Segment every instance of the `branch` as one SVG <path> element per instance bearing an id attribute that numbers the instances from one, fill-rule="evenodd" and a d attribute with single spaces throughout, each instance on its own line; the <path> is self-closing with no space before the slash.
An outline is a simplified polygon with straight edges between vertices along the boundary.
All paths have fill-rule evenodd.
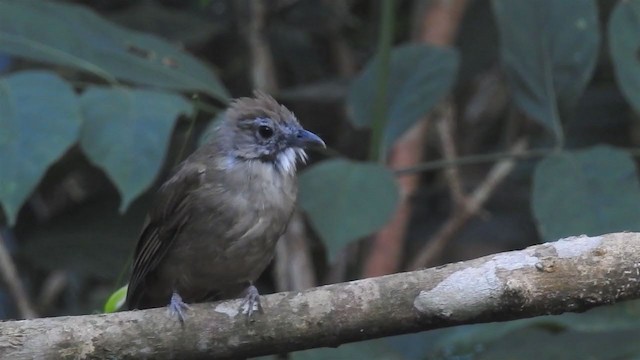
<path id="1" fill-rule="evenodd" d="M 440 139 L 440 147 L 445 160 L 452 161 L 458 157 L 457 155 L 456 142 L 454 138 L 455 129 L 454 110 L 451 101 L 444 101 L 441 105 L 435 122 L 437 131 Z M 444 173 L 448 184 L 453 202 L 456 207 L 466 206 L 467 200 L 464 192 L 461 178 L 458 166 L 453 165 L 444 169 Z"/>
<path id="2" fill-rule="evenodd" d="M 247 324 L 242 314 L 238 314 L 239 300 L 193 305 L 184 327 L 168 315 L 165 309 L 15 321 L 0 323 L 0 358 L 13 359 L 52 358 L 129 358 L 180 359 L 244 357 L 285 352 L 324 346 L 336 346 L 348 342 L 465 324 L 499 321 L 567 312 L 580 312 L 596 306 L 640 297 L 640 233 L 617 233 L 594 237 L 574 237 L 530 247 L 524 250 L 497 254 L 435 268 L 319 287 L 300 292 L 278 293 L 262 297 L 265 314 L 258 314 L 254 322 Z"/>
<path id="3" fill-rule="evenodd" d="M 248 4 L 249 8 L 249 13 L 247 31 L 247 37 L 250 53 L 252 63 L 251 70 L 252 81 L 254 89 L 262 90 L 262 91 L 273 94 L 277 92 L 278 88 L 274 62 L 269 42 L 266 40 L 267 5 L 264 0 L 250 0 Z"/>

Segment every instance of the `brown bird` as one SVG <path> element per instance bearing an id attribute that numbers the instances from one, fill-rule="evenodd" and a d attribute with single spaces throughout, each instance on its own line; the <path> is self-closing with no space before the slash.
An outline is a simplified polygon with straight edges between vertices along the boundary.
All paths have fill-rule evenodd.
<path id="1" fill-rule="evenodd" d="M 243 305 L 248 305 L 247 315 L 251 316 L 255 305 L 260 310 L 259 295 L 253 284 L 272 259 L 277 241 L 285 230 L 294 209 L 297 194 L 296 167 L 297 161 L 306 161 L 305 148 L 326 146 L 318 136 L 302 128 L 293 113 L 269 96 L 256 91 L 255 98 L 240 98 L 232 102 L 209 142 L 202 146 L 176 167 L 173 176 L 160 187 L 137 245 L 126 301 L 129 310 L 166 306 L 183 321 L 186 304 L 213 299 L 228 299 L 245 295 Z"/>

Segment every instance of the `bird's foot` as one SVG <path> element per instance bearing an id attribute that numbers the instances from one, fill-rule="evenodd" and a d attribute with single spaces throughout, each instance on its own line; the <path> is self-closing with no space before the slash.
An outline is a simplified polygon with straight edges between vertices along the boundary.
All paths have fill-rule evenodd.
<path id="1" fill-rule="evenodd" d="M 261 313 L 264 313 L 262 306 L 260 302 L 260 295 L 256 287 L 251 284 L 245 291 L 245 296 L 240 306 L 240 312 L 247 314 L 247 321 L 249 321 L 256 310 Z"/>
<path id="2" fill-rule="evenodd" d="M 177 317 L 183 326 L 186 318 L 185 310 L 186 311 L 190 309 L 190 307 L 188 304 L 184 303 L 181 297 L 177 292 L 173 292 L 170 302 L 168 306 L 168 310 L 171 316 L 177 316 Z"/>

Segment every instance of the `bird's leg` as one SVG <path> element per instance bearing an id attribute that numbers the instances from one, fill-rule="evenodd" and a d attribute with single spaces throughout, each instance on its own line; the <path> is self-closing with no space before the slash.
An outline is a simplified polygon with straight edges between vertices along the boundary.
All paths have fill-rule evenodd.
<path id="1" fill-rule="evenodd" d="M 256 287 L 251 283 L 249 283 L 249 286 L 244 290 L 245 296 L 240 306 L 240 312 L 246 312 L 247 316 L 247 320 L 249 320 L 253 314 L 255 309 L 257 308 L 258 312 L 263 313 L 263 309 L 260 300 L 260 296 L 258 291 Z M 247 306 L 246 311 L 243 307 Z"/>
<path id="2" fill-rule="evenodd" d="M 190 309 L 189 305 L 185 304 L 180 296 L 175 290 L 172 294 L 170 302 L 168 306 L 168 310 L 171 316 L 177 316 L 181 324 L 185 325 L 184 324 L 186 316 L 185 315 L 185 311 Z"/>

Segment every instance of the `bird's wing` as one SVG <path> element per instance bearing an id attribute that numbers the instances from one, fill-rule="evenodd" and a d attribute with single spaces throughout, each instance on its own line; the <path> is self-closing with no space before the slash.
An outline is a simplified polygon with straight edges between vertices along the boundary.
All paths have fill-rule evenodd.
<path id="1" fill-rule="evenodd" d="M 171 178 L 160 187 L 156 196 L 155 202 L 145 224 L 137 244 L 134 257 L 133 269 L 128 288 L 126 303 L 129 309 L 138 307 L 144 292 L 144 283 L 147 276 L 155 270 L 170 248 L 181 229 L 189 221 L 189 214 L 185 199 L 188 197 L 189 193 L 201 185 L 205 167 L 201 164 L 195 163 L 183 163 Z"/>

